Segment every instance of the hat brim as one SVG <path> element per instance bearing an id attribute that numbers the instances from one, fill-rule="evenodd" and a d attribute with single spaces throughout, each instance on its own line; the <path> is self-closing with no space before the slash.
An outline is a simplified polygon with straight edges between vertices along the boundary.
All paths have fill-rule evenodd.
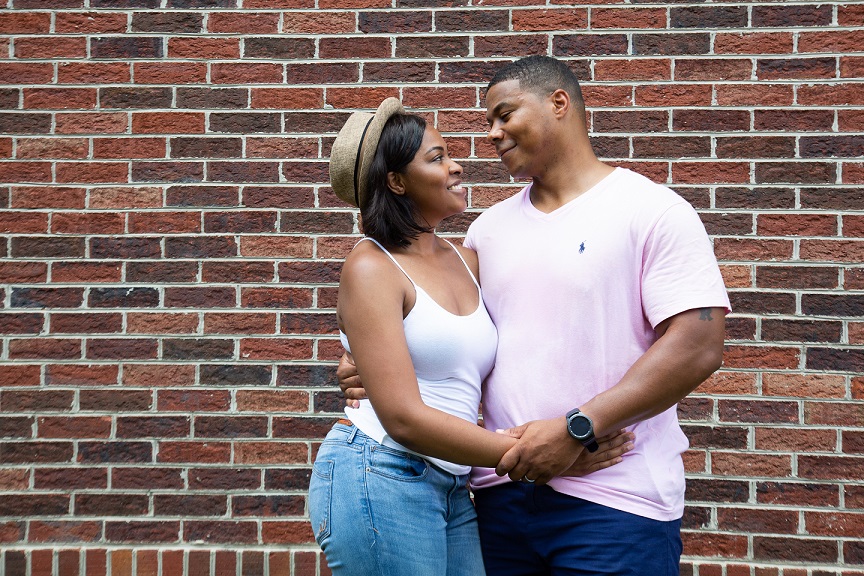
<path id="1" fill-rule="evenodd" d="M 367 112 L 356 112 L 351 115 L 337 136 L 331 150 L 330 170 L 331 186 L 338 197 L 351 205 L 358 207 L 364 206 L 368 192 L 368 185 L 367 181 L 370 167 L 375 155 L 382 132 L 387 121 L 395 114 L 404 113 L 404 109 L 397 97 L 386 98 L 379 106 L 373 115 Z"/>

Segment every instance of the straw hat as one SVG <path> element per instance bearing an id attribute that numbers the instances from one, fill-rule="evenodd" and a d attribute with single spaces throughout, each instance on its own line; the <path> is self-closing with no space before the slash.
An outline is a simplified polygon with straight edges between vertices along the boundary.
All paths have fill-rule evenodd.
<path id="1" fill-rule="evenodd" d="M 330 173 L 331 187 L 339 198 L 348 203 L 357 207 L 364 205 L 368 191 L 367 180 L 370 166 L 374 158 L 382 131 L 387 120 L 395 114 L 405 112 L 398 98 L 390 97 L 381 103 L 374 114 L 366 112 L 356 112 L 351 115 L 342 128 L 332 146 L 329 168 Z"/>

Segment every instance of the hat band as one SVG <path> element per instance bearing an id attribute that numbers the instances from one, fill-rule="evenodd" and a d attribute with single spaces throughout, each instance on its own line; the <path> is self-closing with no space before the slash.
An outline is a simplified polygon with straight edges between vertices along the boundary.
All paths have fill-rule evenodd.
<path id="1" fill-rule="evenodd" d="M 360 207 L 359 194 L 359 181 L 360 177 L 359 170 L 361 157 L 361 153 L 366 133 L 374 117 L 373 115 L 367 122 L 361 135 L 360 141 L 359 143 L 355 160 L 353 185 L 354 183 L 354 191 L 355 203 L 358 208 Z"/>

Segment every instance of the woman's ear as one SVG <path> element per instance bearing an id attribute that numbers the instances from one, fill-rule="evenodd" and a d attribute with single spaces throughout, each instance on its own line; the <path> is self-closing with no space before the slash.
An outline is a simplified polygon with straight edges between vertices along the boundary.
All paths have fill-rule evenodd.
<path id="1" fill-rule="evenodd" d="M 387 184 L 389 189 L 394 193 L 398 195 L 405 195 L 405 188 L 402 176 L 401 174 L 394 172 L 388 172 L 387 177 Z"/>

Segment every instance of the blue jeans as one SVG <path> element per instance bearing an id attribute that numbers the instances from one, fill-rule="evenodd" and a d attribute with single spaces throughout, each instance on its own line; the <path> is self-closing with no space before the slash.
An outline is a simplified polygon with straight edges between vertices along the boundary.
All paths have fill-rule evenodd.
<path id="1" fill-rule="evenodd" d="M 612 576 L 678 576 L 682 544 L 680 536 L 681 520 L 661 521 L 646 518 L 556 492 L 549 487 L 522 483 L 507 483 L 475 491 L 475 496 L 485 565 L 490 575 L 501 576 Z"/>
<path id="2" fill-rule="evenodd" d="M 467 487 L 467 476 L 455 476 L 433 466 L 423 459 L 405 452 L 382 446 L 352 426 L 336 423 L 323 442 L 314 463 L 309 493 L 309 514 L 316 540 L 324 552 L 329 566 L 335 576 L 484 576 L 475 512 Z"/>

